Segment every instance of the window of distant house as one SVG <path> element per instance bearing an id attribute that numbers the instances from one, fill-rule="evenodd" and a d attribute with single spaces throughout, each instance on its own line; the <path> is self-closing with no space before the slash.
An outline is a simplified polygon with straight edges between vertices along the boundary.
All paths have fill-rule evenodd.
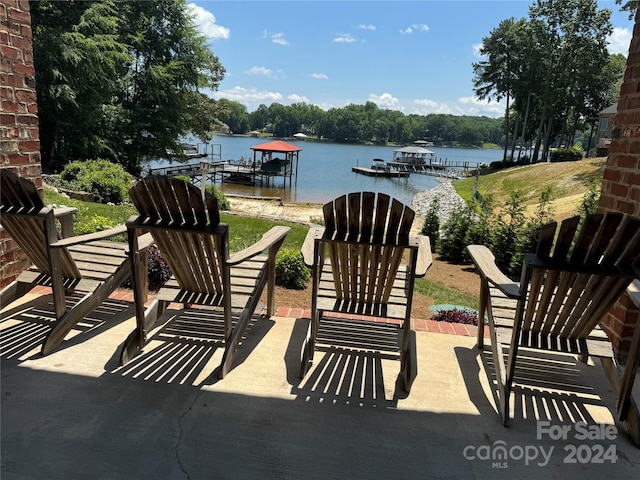
<path id="1" fill-rule="evenodd" d="M 609 119 L 608 117 L 603 117 L 601 120 L 600 127 L 600 131 L 606 131 L 608 127 Z"/>

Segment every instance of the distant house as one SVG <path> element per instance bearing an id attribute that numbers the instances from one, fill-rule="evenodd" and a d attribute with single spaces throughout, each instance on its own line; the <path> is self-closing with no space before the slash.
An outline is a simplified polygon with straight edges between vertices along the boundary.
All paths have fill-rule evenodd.
<path id="1" fill-rule="evenodd" d="M 613 135 L 614 122 L 613 121 L 616 114 L 618 104 L 616 103 L 599 112 L 599 125 L 597 135 L 596 156 L 607 156 L 608 154 L 609 148 Z"/>

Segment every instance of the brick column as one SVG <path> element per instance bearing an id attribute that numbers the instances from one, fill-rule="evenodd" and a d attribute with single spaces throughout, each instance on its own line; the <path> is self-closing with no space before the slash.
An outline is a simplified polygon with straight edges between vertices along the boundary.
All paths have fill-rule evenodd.
<path id="1" fill-rule="evenodd" d="M 614 211 L 640 216 L 640 12 L 637 12 L 632 40 L 628 57 L 626 70 L 617 112 L 614 122 L 613 137 L 604 174 L 599 205 L 599 212 Z M 619 361 L 625 364 L 634 327 L 640 316 L 638 294 L 631 296 L 626 294 L 604 318 L 605 329 L 612 341 Z M 636 281 L 636 290 L 640 282 Z"/>
<path id="2" fill-rule="evenodd" d="M 31 20 L 28 0 L 3 0 L 0 4 L 0 168 L 9 168 L 24 177 L 31 179 L 39 188 L 42 186 L 40 148 L 38 125 L 38 115 L 32 44 Z M 28 264 L 27 259 L 4 230 L 0 226 L 0 288 L 12 281 Z"/>

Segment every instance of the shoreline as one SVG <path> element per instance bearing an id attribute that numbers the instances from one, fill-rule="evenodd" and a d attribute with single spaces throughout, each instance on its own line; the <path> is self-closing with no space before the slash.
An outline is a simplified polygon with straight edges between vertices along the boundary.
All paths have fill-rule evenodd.
<path id="1" fill-rule="evenodd" d="M 280 197 L 255 197 L 240 195 L 227 195 L 232 210 L 226 213 L 238 215 L 249 215 L 274 220 L 287 221 L 308 226 L 316 226 L 321 224 L 323 219 L 322 204 L 283 202 Z M 422 228 L 424 217 L 432 201 L 438 199 L 440 203 L 438 213 L 441 225 L 447 220 L 451 213 L 459 206 L 465 206 L 464 200 L 456 192 L 450 180 L 441 180 L 436 187 L 416 194 L 412 200 L 410 207 L 417 213 L 412 229 L 413 233 L 419 233 Z"/>

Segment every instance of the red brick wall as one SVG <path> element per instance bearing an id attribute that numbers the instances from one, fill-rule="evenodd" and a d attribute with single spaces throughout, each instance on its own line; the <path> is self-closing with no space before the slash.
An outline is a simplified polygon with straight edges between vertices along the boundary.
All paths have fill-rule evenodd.
<path id="1" fill-rule="evenodd" d="M 613 135 L 603 179 L 599 208 L 602 211 L 616 211 L 640 216 L 640 20 L 640 16 L 637 12 L 626 70 L 616 117 Z M 633 332 L 633 328 L 639 317 L 638 306 L 633 304 L 629 296 L 625 296 L 607 316 L 604 322 L 621 362 L 625 363 Z"/>
<path id="2" fill-rule="evenodd" d="M 3 0 L 0 4 L 0 168 L 10 168 L 22 176 L 32 180 L 41 188 L 41 167 L 34 64 L 33 59 L 31 21 L 28 0 Z M 26 258 L 4 230 L 0 228 L 0 287 L 4 286 L 14 279 L 28 264 Z"/>

